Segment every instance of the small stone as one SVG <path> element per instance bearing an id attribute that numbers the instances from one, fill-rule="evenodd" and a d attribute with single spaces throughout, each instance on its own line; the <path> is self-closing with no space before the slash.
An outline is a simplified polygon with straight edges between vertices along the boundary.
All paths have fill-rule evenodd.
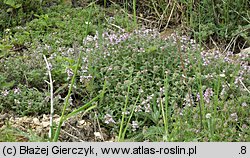
<path id="1" fill-rule="evenodd" d="M 43 127 L 39 126 L 36 127 L 36 132 L 40 134 L 42 133 L 43 129 Z"/>
<path id="2" fill-rule="evenodd" d="M 33 123 L 37 125 L 40 125 L 40 122 L 38 118 L 33 118 Z"/>
<path id="3" fill-rule="evenodd" d="M 6 113 L 2 115 L 0 113 L 0 120 L 5 120 L 8 116 L 8 114 Z"/>
<path id="4" fill-rule="evenodd" d="M 48 120 L 49 119 L 44 113 L 43 116 L 43 120 Z"/>
<path id="5" fill-rule="evenodd" d="M 59 124 L 60 118 L 54 118 L 54 120 L 57 124 L 58 122 Z"/>
<path id="6" fill-rule="evenodd" d="M 102 139 L 102 136 L 100 132 L 94 132 L 95 137 L 101 139 Z"/>
<path id="7" fill-rule="evenodd" d="M 250 51 L 250 47 L 246 48 L 240 51 L 242 52 L 239 53 L 249 53 Z"/>
<path id="8" fill-rule="evenodd" d="M 225 76 L 225 74 L 220 74 L 220 77 L 224 78 Z"/>
<path id="9" fill-rule="evenodd" d="M 42 122 L 42 126 L 44 127 L 48 127 L 50 125 L 49 121 L 47 122 Z"/>
<path id="10" fill-rule="evenodd" d="M 30 123 L 34 120 L 30 117 L 25 117 L 23 121 L 27 123 Z"/>
<path id="11" fill-rule="evenodd" d="M 84 120 L 82 120 L 78 122 L 80 126 L 81 125 L 85 124 L 86 121 Z"/>

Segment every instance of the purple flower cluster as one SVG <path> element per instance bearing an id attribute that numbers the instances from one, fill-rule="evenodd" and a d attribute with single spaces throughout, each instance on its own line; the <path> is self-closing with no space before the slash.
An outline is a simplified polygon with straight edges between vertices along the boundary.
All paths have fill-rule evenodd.
<path id="1" fill-rule="evenodd" d="M 194 101 L 192 95 L 189 95 L 189 93 L 187 93 L 184 99 L 184 103 L 183 104 L 185 107 L 188 106 L 194 105 Z"/>
<path id="2" fill-rule="evenodd" d="M 134 30 L 134 31 L 133 33 L 138 36 L 144 38 L 146 37 L 148 40 L 155 39 L 160 37 L 160 34 L 158 30 L 156 29 L 148 29 L 144 27 L 142 27 L 142 28 L 138 30 Z"/>
<path id="3" fill-rule="evenodd" d="M 208 88 L 205 90 L 205 94 L 204 92 L 203 96 L 205 103 L 209 104 L 210 102 L 211 97 L 213 96 L 213 92 L 212 88 Z M 200 101 L 200 95 L 198 92 L 196 96 L 196 101 Z"/>
<path id="4" fill-rule="evenodd" d="M 141 104 L 144 108 L 146 113 L 152 112 L 151 111 L 150 102 L 151 102 L 154 96 L 154 94 L 153 94 L 149 96 L 147 96 L 147 98 L 143 100 Z"/>
<path id="5" fill-rule="evenodd" d="M 136 131 L 139 127 L 138 122 L 136 121 L 132 121 L 132 131 Z"/>
<path id="6" fill-rule="evenodd" d="M 4 90 L 3 92 L 2 90 L 2 94 L 5 98 L 9 93 L 9 91 L 8 90 Z"/>
<path id="7" fill-rule="evenodd" d="M 104 122 L 107 124 L 115 123 L 114 124 L 116 123 L 113 118 L 110 114 L 106 114 L 104 117 L 105 122 L 104 120 Z"/>
<path id="8" fill-rule="evenodd" d="M 211 103 L 210 102 L 210 98 L 213 96 L 213 92 L 212 88 L 207 88 L 204 94 L 204 99 L 207 104 Z"/>
<path id="9" fill-rule="evenodd" d="M 11 91 L 12 90 L 3 90 L 1 93 L 1 94 L 3 97 L 7 97 Z M 20 88 L 18 87 L 17 87 L 13 89 L 13 93 L 16 94 L 20 94 L 21 92 Z"/>

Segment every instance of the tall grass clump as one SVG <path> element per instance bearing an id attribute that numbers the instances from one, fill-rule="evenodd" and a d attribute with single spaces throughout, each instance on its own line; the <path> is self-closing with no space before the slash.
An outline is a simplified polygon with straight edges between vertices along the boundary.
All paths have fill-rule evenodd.
<path id="1" fill-rule="evenodd" d="M 85 112 L 85 113 L 97 107 L 95 106 L 97 105 L 92 105 L 93 102 L 95 102 L 100 99 L 100 100 L 104 99 L 102 97 L 104 96 L 105 88 L 105 83 L 103 87 L 104 87 L 101 93 L 90 101 L 84 105 L 76 109 L 69 113 L 70 114 L 65 115 L 66 111 L 66 109 L 69 105 L 70 104 L 69 100 L 71 96 L 72 88 L 73 90 L 73 85 L 75 84 L 76 80 L 77 73 L 82 61 L 82 52 L 80 52 L 79 55 L 74 72 L 72 77 L 67 96 L 66 96 L 62 112 L 59 123 L 58 123 L 53 140 L 54 142 L 58 141 L 59 136 L 62 125 L 66 120 L 78 114 L 79 113 Z M 87 25 L 85 33 L 83 36 L 87 36 L 89 29 L 90 21 L 92 13 L 91 10 L 90 11 L 86 25 Z M 77 54 L 76 46 L 74 46 L 74 53 Z M 52 100 L 54 98 L 51 98 L 51 102 Z M 86 40 L 85 38 L 84 42 L 85 44 L 85 40 Z M 52 131 L 50 135 L 53 133 Z M 51 118 L 52 120 L 52 117 Z"/>

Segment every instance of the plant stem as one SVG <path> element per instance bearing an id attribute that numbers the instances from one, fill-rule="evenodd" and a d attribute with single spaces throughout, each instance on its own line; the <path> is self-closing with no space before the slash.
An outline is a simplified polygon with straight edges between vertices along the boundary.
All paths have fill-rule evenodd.
<path id="1" fill-rule="evenodd" d="M 125 114 L 127 106 L 129 96 L 130 88 L 130 82 L 127 90 L 127 93 L 125 103 L 123 111 L 122 118 L 120 126 L 119 134 L 118 138 L 118 142 L 121 141 L 122 137 L 123 123 L 124 125 Z"/>
<path id="2" fill-rule="evenodd" d="M 51 69 L 45 55 L 43 55 L 44 59 L 45 60 L 48 71 L 49 78 L 50 82 L 49 81 L 50 87 L 50 94 L 51 98 L 50 96 L 51 101 L 50 112 L 50 126 L 49 135 L 49 139 L 51 140 L 53 133 L 53 117 L 54 113 L 53 102 L 53 82 L 51 73 Z"/>

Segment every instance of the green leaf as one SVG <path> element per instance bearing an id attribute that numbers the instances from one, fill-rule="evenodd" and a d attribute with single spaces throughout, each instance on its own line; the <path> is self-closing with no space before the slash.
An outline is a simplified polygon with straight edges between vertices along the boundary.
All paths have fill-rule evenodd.
<path id="1" fill-rule="evenodd" d="M 0 88 L 8 89 L 12 87 L 13 87 L 13 86 L 15 82 L 13 81 L 11 82 L 7 82 L 1 83 L 1 87 Z"/>
<path id="2" fill-rule="evenodd" d="M 7 50 L 12 48 L 12 45 L 1 45 L 0 43 L 0 50 Z"/>
<path id="3" fill-rule="evenodd" d="M 36 14 L 33 15 L 38 18 L 40 17 L 40 15 Z"/>
<path id="4" fill-rule="evenodd" d="M 16 9 L 20 8 L 22 5 L 23 4 L 16 4 L 16 1 L 14 0 L 5 0 L 4 3 Z"/>
<path id="5" fill-rule="evenodd" d="M 13 7 L 16 9 L 20 8 L 22 5 L 23 4 L 17 4 Z"/>
<path id="6" fill-rule="evenodd" d="M 73 116 L 77 115 L 79 113 L 84 111 L 85 113 L 92 109 L 93 109 L 97 106 L 96 105 L 92 105 L 93 102 L 98 100 L 100 98 L 100 94 L 94 98 L 83 106 L 82 106 L 75 110 L 70 113 L 64 117 L 64 121 Z M 91 105 L 93 106 L 90 106 Z"/>
<path id="7" fill-rule="evenodd" d="M 16 6 L 15 5 L 15 0 L 4 0 L 4 3 L 12 7 Z"/>
<path id="8" fill-rule="evenodd" d="M 7 13 L 9 13 L 13 11 L 13 8 L 8 8 L 7 11 Z"/>
<path id="9" fill-rule="evenodd" d="M 151 53 L 156 51 L 157 49 L 157 47 L 155 46 L 151 46 L 147 48 L 146 51 L 146 52 Z"/>

